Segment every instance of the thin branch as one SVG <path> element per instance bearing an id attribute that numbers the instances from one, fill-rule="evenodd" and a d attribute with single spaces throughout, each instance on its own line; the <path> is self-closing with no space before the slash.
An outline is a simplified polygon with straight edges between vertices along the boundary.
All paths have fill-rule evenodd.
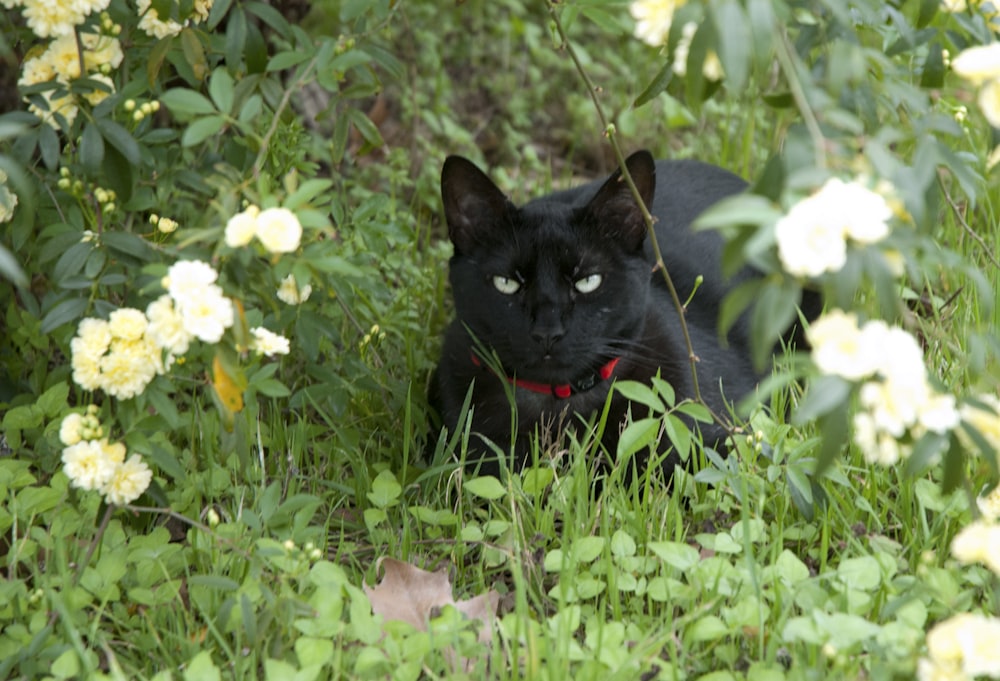
<path id="1" fill-rule="evenodd" d="M 960 224 L 966 233 L 976 241 L 992 264 L 1000 270 L 1000 263 L 986 242 L 968 223 L 965 219 L 960 208 L 948 191 L 940 175 L 938 177 L 939 185 L 946 200 Z"/>
<path id="2" fill-rule="evenodd" d="M 686 312 L 663 260 L 662 253 L 656 237 L 654 226 L 655 221 L 644 202 L 626 166 L 624 155 L 617 140 L 615 127 L 608 119 L 597 95 L 598 89 L 589 77 L 569 39 L 560 20 L 555 2 L 546 0 L 547 6 L 564 48 L 574 64 L 589 93 L 606 136 L 612 147 L 623 178 L 630 190 L 643 215 L 655 259 L 654 272 L 657 268 L 662 274 L 673 303 L 677 310 L 690 364 L 695 400 L 704 406 L 708 406 L 701 394 L 697 372 L 697 363 L 699 359 L 694 350 L 686 320 Z"/>

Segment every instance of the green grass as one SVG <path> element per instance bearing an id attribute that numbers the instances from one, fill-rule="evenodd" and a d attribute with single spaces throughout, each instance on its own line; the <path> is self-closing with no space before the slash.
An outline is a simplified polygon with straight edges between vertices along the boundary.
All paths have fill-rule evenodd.
<path id="1" fill-rule="evenodd" d="M 37 333 L 40 302 L 5 300 L 4 380 L 21 377 L 3 425 L 15 454 L 0 458 L 0 570 L 0 678 L 313 679 L 742 679 L 911 678 L 930 625 L 960 611 L 1000 611 L 996 575 L 949 558 L 950 539 L 972 518 L 968 500 L 995 471 L 970 461 L 970 487 L 942 497 L 940 466 L 911 477 L 900 468 L 871 466 L 851 447 L 819 479 L 811 475 L 824 430 L 786 421 L 801 397 L 799 386 L 774 387 L 770 404 L 746 414 L 748 440 L 727 458 L 695 450 L 691 464 L 667 484 L 654 473 L 630 478 L 619 466 L 596 494 L 592 437 L 557 447 L 538 446 L 536 465 L 493 481 L 476 480 L 462 467 L 464 432 L 439 443 L 428 423 L 426 389 L 451 309 L 437 183 L 443 156 L 459 152 L 481 161 L 518 202 L 607 172 L 613 160 L 592 106 L 565 54 L 553 48 L 543 7 L 470 1 L 451 8 L 415 2 L 374 34 L 406 67 L 402 81 L 386 83 L 397 133 L 384 157 L 332 167 L 336 224 L 325 250 L 353 266 L 346 276 L 315 276 L 312 304 L 274 314 L 299 337 L 302 351 L 283 359 L 276 375 L 290 390 L 287 399 L 252 391 L 229 429 L 209 397 L 204 367 L 175 389 L 181 426 L 158 434 L 152 412 L 121 406 L 135 430 L 122 435 L 157 466 L 159 495 L 143 499 L 158 508 L 106 510 L 97 495 L 70 489 L 59 464 L 58 419 L 78 395 L 58 392 L 70 381 L 63 353 L 73 329 Z M 753 178 L 787 139 L 793 116 L 745 96 L 722 93 L 678 117 L 679 102 L 665 96 L 638 110 L 629 106 L 661 66 L 647 47 L 578 18 L 570 29 L 629 150 L 645 147 L 666 158 L 696 157 Z M 938 302 L 960 290 L 953 304 L 919 317 L 931 373 L 951 390 L 991 389 L 998 377 L 994 334 L 1000 320 L 1000 271 L 952 212 L 944 209 L 935 238 L 979 267 L 986 277 L 980 290 L 964 271 L 943 261 L 923 275 Z M 457 600 L 496 590 L 501 598 L 490 645 L 476 643 L 476 626 L 447 608 L 435 613 L 428 632 L 374 618 L 363 587 L 379 582 L 377 561 L 393 557 L 426 569 L 448 569 Z M 988 183 L 975 206 L 963 206 L 965 220 L 991 248 L 1000 240 L 1000 189 Z M 319 3 L 328 15 L 311 30 L 339 34 L 341 3 Z M 297 151 L 318 165 L 326 142 L 321 136 Z M 305 165 L 292 148 L 278 165 Z"/>

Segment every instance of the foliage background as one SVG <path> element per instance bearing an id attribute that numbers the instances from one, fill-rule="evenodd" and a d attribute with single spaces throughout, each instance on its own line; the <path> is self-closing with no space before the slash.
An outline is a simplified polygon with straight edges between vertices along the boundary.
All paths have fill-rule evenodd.
<path id="1" fill-rule="evenodd" d="M 283 678 L 448 676 L 710 678 L 910 677 L 931 624 L 961 610 L 998 611 L 996 576 L 980 566 L 960 567 L 947 553 L 951 538 L 973 513 L 972 495 L 996 477 L 996 462 L 955 447 L 947 466 L 874 469 L 854 450 L 814 478 L 815 460 L 839 453 L 847 432 L 833 421 L 795 426 L 757 412 L 747 447 L 728 459 L 699 454 L 697 472 L 664 486 L 611 485 L 599 501 L 590 495 L 586 442 L 559 454 L 559 461 L 501 481 L 464 480 L 448 446 L 428 437 L 424 394 L 448 308 L 437 182 L 443 156 L 458 152 L 483 164 L 516 201 L 610 171 L 616 161 L 543 2 L 317 2 L 311 6 L 216 2 L 207 21 L 162 42 L 139 33 L 134 5 L 116 0 L 107 9 L 129 46 L 112 95 L 60 133 L 34 119 L 7 89 L 0 161 L 20 202 L 0 241 L 27 280 L 0 289 L 1 530 L 0 677 Z M 910 267 L 904 286 L 885 279 L 872 261 L 818 283 L 832 302 L 907 323 L 923 337 L 932 374 L 957 394 L 996 391 L 997 191 L 985 163 L 997 137 L 975 109 L 973 90 L 947 73 L 943 52 L 993 40 L 989 10 L 942 13 L 935 4 L 727 2 L 682 5 L 663 54 L 633 38 L 627 2 L 563 2 L 559 15 L 625 147 L 714 162 L 750 178 L 775 202 L 814 179 L 819 158 L 835 171 L 875 171 L 894 182 L 916 224 L 898 243 Z M 251 325 L 264 324 L 292 339 L 293 353 L 277 361 L 246 357 L 236 331 L 217 347 L 199 346 L 133 401 L 80 392 L 70 379 L 68 348 L 79 319 L 154 300 L 167 266 L 179 257 L 211 260 Z M 378 624 L 360 587 L 377 579 L 375 560 L 385 554 L 429 567 L 454 564 L 456 592 L 469 596 L 495 586 L 504 596 L 492 646 L 477 645 L 473 626 L 446 610 L 429 633 Z M 98 498 L 71 488 L 60 468 L 59 422 L 69 409 L 96 403 L 110 432 L 152 463 L 157 482 L 135 508 L 106 513 Z M 225 247 L 222 229 L 245 201 L 294 207 L 307 231 L 301 250 L 286 257 Z M 14 10 L 4 12 L 3 53 L 8 89 L 35 42 Z M 685 18 L 700 22 L 685 76 L 666 79 L 665 63 Z M 273 293 L 288 273 L 315 290 L 301 306 L 280 304 Z M 774 65 L 774 25 L 785 26 L 799 81 Z M 734 260 L 757 253 L 745 213 L 733 221 Z M 720 87 L 701 78 L 700 62 L 715 48 L 731 80 Z M 798 288 L 773 267 L 774 302 L 785 307 Z M 160 101 L 160 111 L 136 121 L 128 101 Z M 178 221 L 179 230 L 165 235 L 148 223 L 152 213 Z M 846 402 L 813 404 L 812 415 L 847 414 Z M 799 402 L 797 390 L 775 388 L 775 405 Z M 822 141 L 803 121 L 803 109 L 818 116 Z M 114 208 L 97 199 L 97 187 L 116 191 Z M 473 661 L 456 666 L 452 649 Z"/>

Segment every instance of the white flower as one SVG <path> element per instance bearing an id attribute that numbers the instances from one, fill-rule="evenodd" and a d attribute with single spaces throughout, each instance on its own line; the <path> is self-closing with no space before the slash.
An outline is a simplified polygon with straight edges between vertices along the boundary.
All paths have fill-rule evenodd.
<path id="1" fill-rule="evenodd" d="M 868 325 L 874 325 L 871 331 L 872 337 L 870 342 L 874 351 L 879 352 L 878 373 L 884 377 L 896 381 L 900 386 L 926 382 L 926 370 L 921 346 L 915 337 L 900 327 L 889 327 L 878 321 L 867 323 L 863 333 L 868 333 Z"/>
<path id="2" fill-rule="evenodd" d="M 946 434 L 956 427 L 960 423 L 959 413 L 956 407 L 955 398 L 951 395 L 937 393 L 932 391 L 930 395 L 918 407 L 917 419 L 920 426 L 929 431 L 941 434 Z"/>
<path id="3" fill-rule="evenodd" d="M 775 230 L 779 256 L 786 271 L 797 276 L 817 276 L 825 272 L 839 271 L 846 262 L 846 239 L 861 244 L 870 244 L 885 238 L 889 232 L 888 220 L 892 217 L 892 210 L 883 196 L 857 183 L 846 183 L 837 178 L 830 178 L 816 193 L 799 201 L 776 223 Z"/>
<path id="4" fill-rule="evenodd" d="M 997 396 L 984 394 L 976 397 L 977 402 L 981 404 L 964 404 L 960 410 L 961 420 L 976 430 L 993 450 L 994 455 L 1000 457 L 1000 400 Z M 966 445 L 972 447 L 973 443 L 967 441 Z M 965 435 L 961 429 L 959 433 Z"/>
<path id="5" fill-rule="evenodd" d="M 143 392 L 145 388 L 162 369 L 162 361 L 159 348 L 150 340 L 144 337 L 137 340 L 114 339 L 107 354 L 100 359 L 101 388 L 109 394 L 120 399 L 129 399 Z"/>
<path id="6" fill-rule="evenodd" d="M 1000 127 L 1000 76 L 985 83 L 980 89 L 977 102 L 987 121 L 994 127 Z"/>
<path id="7" fill-rule="evenodd" d="M 296 305 L 305 302 L 311 294 L 312 288 L 309 284 L 299 288 L 293 275 L 289 274 L 282 281 L 277 291 L 277 297 L 283 302 L 290 305 Z"/>
<path id="8" fill-rule="evenodd" d="M 807 198 L 795 204 L 787 214 L 778 220 L 775 226 L 775 237 L 777 241 L 779 258 L 785 270 L 792 275 L 804 277 L 815 277 L 827 272 L 839 271 L 846 262 L 846 243 L 841 226 L 830 220 L 828 209 L 820 203 Z"/>
<path id="9" fill-rule="evenodd" d="M 270 253 L 286 253 L 295 251 L 299 245 L 302 234 L 302 227 L 296 215 L 290 210 L 283 208 L 271 208 L 263 211 L 257 216 L 256 225 L 257 229 L 256 236 Z"/>
<path id="10" fill-rule="evenodd" d="M 262 355 L 273 356 L 279 354 L 285 355 L 289 353 L 290 349 L 290 343 L 288 339 L 283 336 L 274 333 L 263 327 L 255 327 L 250 330 L 253 336 L 249 347 L 258 354 Z"/>
<path id="11" fill-rule="evenodd" d="M 630 12 L 636 23 L 634 34 L 639 39 L 654 47 L 660 47 L 665 43 L 668 37 L 675 9 L 684 3 L 684 0 L 634 0 L 630 6 Z"/>
<path id="12" fill-rule="evenodd" d="M 217 280 L 218 274 L 212 267 L 203 261 L 195 260 L 183 260 L 175 262 L 169 269 L 163 280 L 163 285 L 176 303 L 180 304 L 186 301 L 189 297 L 197 296 L 207 287 Z"/>
<path id="13" fill-rule="evenodd" d="M 205 342 L 212 343 L 218 343 L 226 329 L 234 324 L 234 308 L 231 300 L 225 296 L 219 286 L 213 284 L 205 287 L 196 295 L 191 291 L 183 301 L 178 301 L 177 308 L 182 319 L 185 331 L 195 337 Z"/>
<path id="14" fill-rule="evenodd" d="M 227 245 L 233 248 L 241 247 L 250 243 L 256 234 L 257 228 L 257 217 L 260 213 L 259 207 L 251 205 L 244 211 L 235 215 L 229 219 L 225 228 L 224 238 Z"/>
<path id="15" fill-rule="evenodd" d="M 947 12 L 954 13 L 963 12 L 967 7 L 966 0 L 941 0 L 941 8 Z"/>
<path id="16" fill-rule="evenodd" d="M 936 625 L 928 633 L 926 638 L 929 660 L 920 679 L 970 679 L 985 676 L 996 678 L 1000 676 L 1000 619 L 973 613 L 961 613 Z M 952 676 L 944 675 L 950 671 Z"/>
<path id="17" fill-rule="evenodd" d="M 896 464 L 900 459 L 907 458 L 910 453 L 910 449 L 900 443 L 898 439 L 888 433 L 879 430 L 872 415 L 863 411 L 854 414 L 853 425 L 853 439 L 868 462 L 888 466 Z"/>
<path id="18" fill-rule="evenodd" d="M 893 380 L 887 379 L 880 381 L 871 381 L 864 384 L 860 392 L 860 402 L 872 416 L 877 429 L 898 438 L 903 436 L 910 427 L 916 423 L 919 408 L 927 398 L 927 386 L 923 383 L 902 385 Z"/>
<path id="19" fill-rule="evenodd" d="M 106 441 L 86 440 L 64 448 L 62 456 L 64 471 L 69 478 L 72 486 L 86 490 L 98 489 L 109 481 L 114 474 L 116 466 L 124 459 L 125 447 L 119 443 L 110 444 Z"/>
<path id="20" fill-rule="evenodd" d="M 148 35 L 161 39 L 178 34 L 183 30 L 184 26 L 170 19 L 161 20 L 156 10 L 151 7 L 151 0 L 137 0 L 138 12 L 141 17 L 137 26 Z"/>
<path id="21" fill-rule="evenodd" d="M 871 375 L 876 368 L 880 350 L 867 341 L 858 325 L 857 316 L 838 310 L 832 310 L 813 322 L 807 331 L 807 338 L 812 348 L 812 359 L 822 373 L 840 376 L 848 380 L 858 380 Z"/>
<path id="22" fill-rule="evenodd" d="M 980 520 L 974 522 L 967 526 L 954 537 L 951 546 L 951 552 L 961 563 L 982 563 L 1000 576 L 1000 524 L 989 523 Z"/>
<path id="23" fill-rule="evenodd" d="M 145 334 L 148 323 L 146 316 L 139 310 L 132 308 L 120 308 L 109 315 L 109 329 L 113 337 L 129 340 L 138 340 Z"/>
<path id="24" fill-rule="evenodd" d="M 952 60 L 951 65 L 953 71 L 961 77 L 974 85 L 978 85 L 988 81 L 1000 78 L 1000 42 L 994 42 L 987 45 L 972 47 L 964 50 Z"/>
<path id="25" fill-rule="evenodd" d="M 70 446 L 79 443 L 82 439 L 83 415 L 79 413 L 73 412 L 66 416 L 61 423 L 59 434 L 60 441 L 65 445 Z"/>
<path id="26" fill-rule="evenodd" d="M 1000 484 L 987 494 L 977 498 L 977 505 L 985 520 L 992 522 L 1000 521 Z"/>
<path id="27" fill-rule="evenodd" d="M 169 294 L 165 294 L 147 306 L 146 315 L 149 321 L 147 334 L 157 346 L 164 349 L 172 356 L 181 356 L 187 352 L 193 336 L 185 327 L 181 316 L 174 308 L 173 300 Z"/>
<path id="28" fill-rule="evenodd" d="M 108 480 L 101 486 L 100 490 L 109 504 L 119 505 L 128 504 L 140 496 L 148 487 L 152 478 L 152 473 L 148 467 L 138 455 L 133 455 L 126 461 L 117 465 Z"/>

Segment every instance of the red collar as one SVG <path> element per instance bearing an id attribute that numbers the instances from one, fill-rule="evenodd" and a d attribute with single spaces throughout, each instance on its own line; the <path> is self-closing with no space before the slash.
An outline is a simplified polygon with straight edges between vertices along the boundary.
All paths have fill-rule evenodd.
<path id="1" fill-rule="evenodd" d="M 596 373 L 574 383 L 554 384 L 541 383 L 505 376 L 507 381 L 521 388 L 537 393 L 551 395 L 559 399 L 566 399 L 574 394 L 587 391 L 594 387 L 598 382 L 606 380 L 611 377 L 620 358 L 616 357 L 601 366 Z M 473 351 L 470 355 L 472 362 L 477 366 L 483 366 L 482 362 Z"/>

